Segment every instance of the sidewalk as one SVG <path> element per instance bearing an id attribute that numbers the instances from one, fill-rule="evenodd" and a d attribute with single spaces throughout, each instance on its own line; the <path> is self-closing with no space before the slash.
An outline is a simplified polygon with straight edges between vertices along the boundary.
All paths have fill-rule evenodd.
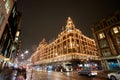
<path id="1" fill-rule="evenodd" d="M 27 76 L 26 80 L 32 80 L 32 71 L 31 70 L 27 70 L 27 72 L 26 76 Z"/>
<path id="2" fill-rule="evenodd" d="M 7 68 L 3 69 L 0 73 L 0 80 L 15 80 L 16 78 L 17 77 L 21 75 L 25 77 L 23 78 L 26 78 L 26 72 L 24 71 L 20 71 L 17 69 L 10 68 Z"/>
<path id="3" fill-rule="evenodd" d="M 13 70 L 8 68 L 5 69 L 0 72 L 0 80 L 10 80 L 11 76 Z"/>

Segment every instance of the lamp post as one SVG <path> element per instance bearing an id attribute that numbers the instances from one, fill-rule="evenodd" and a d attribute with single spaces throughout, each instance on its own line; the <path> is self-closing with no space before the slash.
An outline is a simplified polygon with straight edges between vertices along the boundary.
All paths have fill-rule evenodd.
<path id="1" fill-rule="evenodd" d="M 27 50 L 25 50 L 24 53 L 23 53 L 20 55 L 23 60 L 27 54 L 28 56 L 29 51 Z"/>
<path id="2" fill-rule="evenodd" d="M 23 53 L 28 54 L 30 52 L 27 50 Z"/>

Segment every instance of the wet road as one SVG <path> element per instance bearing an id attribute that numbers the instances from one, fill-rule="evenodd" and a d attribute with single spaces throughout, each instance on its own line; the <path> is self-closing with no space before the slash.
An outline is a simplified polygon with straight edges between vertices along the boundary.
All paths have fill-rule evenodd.
<path id="1" fill-rule="evenodd" d="M 45 71 L 47 72 L 43 71 L 34 71 L 33 76 L 33 80 L 108 80 L 106 78 L 100 77 L 91 77 L 80 75 L 79 76 L 77 72 L 57 72 Z"/>

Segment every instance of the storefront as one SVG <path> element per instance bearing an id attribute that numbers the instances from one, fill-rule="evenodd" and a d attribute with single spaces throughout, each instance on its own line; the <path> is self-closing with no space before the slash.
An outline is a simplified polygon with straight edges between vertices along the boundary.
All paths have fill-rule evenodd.
<path id="1" fill-rule="evenodd" d="M 119 70 L 120 68 L 119 63 L 117 59 L 109 59 L 111 60 L 107 60 L 108 64 L 110 70 Z"/>
<path id="2" fill-rule="evenodd" d="M 120 57 L 118 56 L 112 56 L 114 57 L 101 58 L 102 60 L 101 59 L 102 68 L 105 70 L 120 70 Z"/>
<path id="3" fill-rule="evenodd" d="M 3 57 L 5 56 L 0 55 L 0 70 L 3 69 L 3 68 L 8 66 L 8 62 L 11 60 L 8 58 Z"/>

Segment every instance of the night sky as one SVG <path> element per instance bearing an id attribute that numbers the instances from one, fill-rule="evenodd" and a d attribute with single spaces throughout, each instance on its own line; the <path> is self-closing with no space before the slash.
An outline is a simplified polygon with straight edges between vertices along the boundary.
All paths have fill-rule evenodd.
<path id="1" fill-rule="evenodd" d="M 21 32 L 22 34 L 22 50 L 28 49 L 29 50 L 33 50 L 40 42 L 43 38 L 45 38 L 47 42 L 56 38 L 58 34 L 62 31 L 62 27 L 65 27 L 67 18 L 70 16 L 72 19 L 76 27 L 77 28 L 81 30 L 83 34 L 89 37 L 92 37 L 91 27 L 90 26 L 103 18 L 108 16 L 114 13 L 115 11 L 120 10 L 120 0 L 18 0 L 17 5 L 18 3 L 18 10 L 23 13 L 22 14 Z"/>

